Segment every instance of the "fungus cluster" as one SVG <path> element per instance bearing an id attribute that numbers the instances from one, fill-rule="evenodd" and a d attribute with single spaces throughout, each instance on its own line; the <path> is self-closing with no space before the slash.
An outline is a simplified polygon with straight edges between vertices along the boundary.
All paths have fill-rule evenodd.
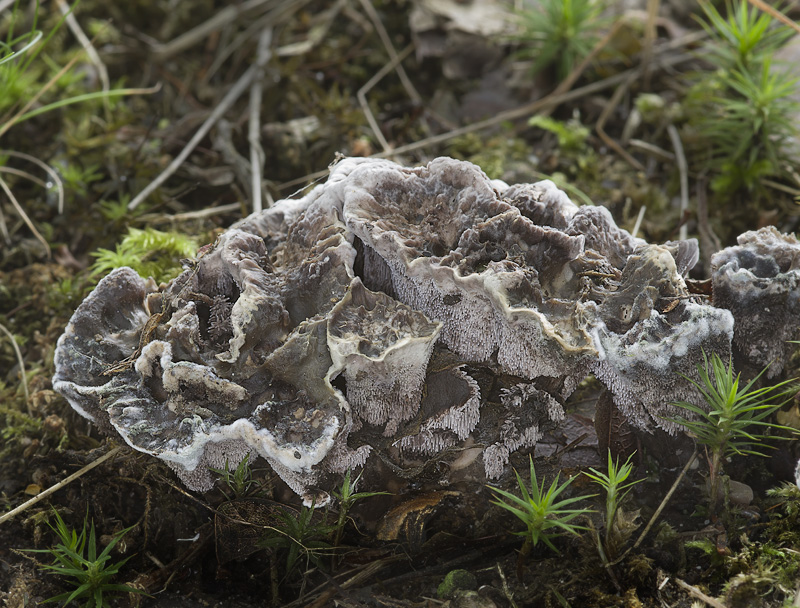
<path id="1" fill-rule="evenodd" d="M 605 207 L 576 206 L 551 181 L 512 186 L 490 180 L 476 165 L 441 157 L 420 168 L 404 168 L 386 160 L 346 159 L 333 166 L 328 180 L 299 200 L 284 200 L 235 224 L 162 289 L 125 268 L 110 273 L 77 309 L 57 347 L 54 386 L 78 411 L 108 432 L 116 432 L 132 447 L 167 461 L 189 488 L 207 491 L 214 483 L 208 467 L 234 466 L 247 455 L 261 456 L 307 502 L 325 503 L 334 476 L 372 460 L 403 478 L 430 468 L 424 462 L 448 463 L 450 472 L 470 465 L 488 479 L 501 475 L 512 451 L 530 447 L 564 417 L 563 401 L 589 373 L 607 386 L 617 407 L 636 428 L 672 430 L 670 401 L 696 398 L 693 387 L 675 372 L 694 378 L 702 350 L 729 356 L 739 310 L 716 288 L 721 276 L 757 284 L 762 275 L 792 277 L 759 297 L 777 297 L 796 287 L 795 257 L 776 259 L 777 270 L 736 252 L 716 257 L 715 307 L 691 295 L 683 278 L 699 257 L 695 240 L 650 245 L 617 227 Z M 742 247 L 769 249 L 771 241 L 749 240 Z M 765 343 L 759 352 L 772 357 L 776 347 Z"/>

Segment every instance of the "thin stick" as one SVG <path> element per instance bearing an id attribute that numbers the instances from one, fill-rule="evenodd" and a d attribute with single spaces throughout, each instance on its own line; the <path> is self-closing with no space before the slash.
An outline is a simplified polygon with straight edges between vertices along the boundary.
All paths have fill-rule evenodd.
<path id="1" fill-rule="evenodd" d="M 641 163 L 632 156 L 619 144 L 605 132 L 604 126 L 613 109 L 618 105 L 623 95 L 629 88 L 633 81 L 639 77 L 639 74 L 633 74 L 622 83 L 621 83 L 605 106 L 599 118 L 595 128 L 598 134 L 605 143 L 614 150 L 632 166 L 639 171 L 644 172 L 645 168 Z"/>
<path id="2" fill-rule="evenodd" d="M 50 487 L 24 503 L 0 517 L 0 524 L 1 524 L 44 499 L 101 464 L 114 456 L 122 450 L 121 445 L 114 448 L 104 455 L 69 476 L 63 480 Z"/>
<path id="3" fill-rule="evenodd" d="M 697 456 L 697 450 L 695 449 L 692 455 L 673 484 L 635 543 L 612 562 L 608 566 L 612 566 L 621 562 L 630 552 L 634 550 L 640 545 L 651 529 L 676 490 L 679 484 L 685 476 L 689 468 L 695 460 Z"/>
<path id="4" fill-rule="evenodd" d="M 238 211 L 242 208 L 242 203 L 232 203 L 216 207 L 210 207 L 206 209 L 200 209 L 196 211 L 187 211 L 184 213 L 177 213 L 173 215 L 163 214 L 147 213 L 139 218 L 143 223 L 149 223 L 182 222 L 188 220 L 196 220 L 234 211 Z"/>
<path id="5" fill-rule="evenodd" d="M 773 7 L 770 6 L 761 0 L 749 0 L 750 3 L 761 10 L 767 13 L 784 24 L 800 32 L 800 26 Z"/>
<path id="6" fill-rule="evenodd" d="M 203 23 L 165 44 L 154 46 L 153 55 L 158 59 L 162 61 L 192 46 L 198 42 L 206 38 L 209 33 L 218 30 L 234 21 L 241 15 L 249 12 L 271 2 L 271 0 L 251 0 L 240 5 L 230 5 L 221 10 L 212 17 Z"/>
<path id="7" fill-rule="evenodd" d="M 635 224 L 631 233 L 632 238 L 636 236 L 643 220 L 646 211 L 646 207 L 644 204 L 640 209 Z"/>
<path id="8" fill-rule="evenodd" d="M 11 246 L 12 243 L 10 237 L 4 215 L 2 211 L 2 207 L 0 207 L 0 233 L 2 233 L 3 238 L 7 246 Z"/>
<path id="9" fill-rule="evenodd" d="M 207 120 L 201 126 L 186 146 L 181 152 L 158 177 L 140 192 L 128 205 L 128 210 L 133 210 L 165 182 L 183 163 L 216 123 L 224 114 L 239 98 L 250 85 L 257 73 L 257 68 L 254 64 L 247 69 L 214 109 Z"/>
<path id="10" fill-rule="evenodd" d="M 625 71 L 600 81 L 594 82 L 562 94 L 556 95 L 552 93 L 543 98 L 513 109 L 505 111 L 487 119 L 466 125 L 462 127 L 394 148 L 391 153 L 381 152 L 372 155 L 373 158 L 381 158 L 392 155 L 402 154 L 445 142 L 460 136 L 488 128 L 500 123 L 517 119 L 533 114 L 551 106 L 575 100 L 616 86 L 630 78 L 637 78 L 641 69 L 637 67 Z M 307 183 L 310 180 L 315 180 L 328 174 L 328 169 L 319 171 L 279 184 L 276 189 L 283 190 Z M 682 54 L 664 58 L 660 63 L 662 67 L 671 67 L 692 59 L 692 56 Z M 675 45 L 675 40 L 666 45 Z M 691 40 L 695 40 L 698 36 L 692 36 Z"/>
<path id="11" fill-rule="evenodd" d="M 57 187 L 58 197 L 58 206 L 59 214 L 63 214 L 64 202 L 64 185 L 58 173 L 47 164 L 35 157 L 28 154 L 11 150 L 0 150 L 0 156 L 8 156 L 20 158 L 26 160 L 35 164 L 45 171 Z"/>
<path id="12" fill-rule="evenodd" d="M 10 199 L 15 209 L 25 223 L 34 235 L 36 239 L 40 241 L 44 247 L 49 260 L 51 257 L 51 251 L 48 243 L 38 231 L 17 200 L 13 193 L 4 180 L 0 176 L 0 187 Z"/>
<path id="13" fill-rule="evenodd" d="M 257 74 L 253 81 L 250 91 L 249 109 L 250 113 L 248 127 L 248 139 L 250 147 L 251 173 L 252 207 L 253 213 L 262 211 L 263 169 L 265 155 L 260 142 L 260 114 L 263 89 L 264 69 L 271 56 L 272 27 L 263 31 L 258 41 L 256 65 Z"/>
<path id="14" fill-rule="evenodd" d="M 674 149 L 678 166 L 680 178 L 680 217 L 681 225 L 679 231 L 679 240 L 686 240 L 688 236 L 686 223 L 684 220 L 686 212 L 688 208 L 689 198 L 688 171 L 688 165 L 680 137 L 676 127 L 672 124 L 667 125 L 667 131 Z"/>
<path id="15" fill-rule="evenodd" d="M 393 45 L 390 38 L 381 21 L 370 0 L 360 0 L 360 2 L 373 24 L 392 61 L 396 67 L 396 71 L 401 82 L 410 97 L 418 104 L 422 104 L 422 98 L 416 89 L 412 84 L 398 58 L 398 54 Z"/>
<path id="16" fill-rule="evenodd" d="M 91 41 L 86 35 L 80 26 L 72 10 L 64 0 L 56 0 L 61 12 L 65 17 L 67 25 L 82 46 L 90 60 L 97 70 L 103 91 L 107 94 L 110 89 L 110 83 L 107 69 L 105 65 Z M 104 104 L 107 114 L 110 110 L 107 97 L 104 97 Z"/>
<path id="17" fill-rule="evenodd" d="M 376 137 L 386 153 L 391 153 L 391 146 L 385 138 L 372 112 L 366 99 L 366 94 L 404 59 L 409 55 L 414 48 L 413 42 L 405 48 L 402 52 L 393 59 L 384 65 L 370 80 L 361 87 L 357 93 L 357 98 L 361 106 L 366 118 Z"/>
<path id="18" fill-rule="evenodd" d="M 583 59 L 579 65 L 575 67 L 565 80 L 561 82 L 553 92 L 554 95 L 559 95 L 568 91 L 583 73 L 599 53 L 614 37 L 625 21 L 620 19 L 615 22 L 604 37 L 598 41 L 588 55 Z"/>
<path id="19" fill-rule="evenodd" d="M 650 67 L 653 54 L 653 48 L 656 38 L 656 23 L 660 4 L 660 0 L 647 0 L 647 19 L 645 25 L 643 45 L 641 56 L 641 65 L 643 70 L 644 86 L 645 90 L 649 89 L 651 72 Z"/>
<path id="20" fill-rule="evenodd" d="M 24 178 L 43 188 L 47 189 L 47 183 L 30 173 L 22 170 L 11 167 L 0 166 L 0 172 L 9 174 Z"/>
<path id="21" fill-rule="evenodd" d="M 24 361 L 21 352 L 14 336 L 4 325 L 0 323 L 0 329 L 10 340 L 20 368 L 20 372 L 23 389 L 28 414 L 31 418 L 34 415 L 30 401 L 30 397 L 27 385 L 27 380 Z"/>
<path id="22" fill-rule="evenodd" d="M 679 586 L 688 591 L 691 596 L 701 600 L 713 608 L 726 608 L 725 604 L 724 604 L 702 592 L 701 590 L 694 586 L 687 583 L 680 579 L 675 579 L 675 583 Z"/>

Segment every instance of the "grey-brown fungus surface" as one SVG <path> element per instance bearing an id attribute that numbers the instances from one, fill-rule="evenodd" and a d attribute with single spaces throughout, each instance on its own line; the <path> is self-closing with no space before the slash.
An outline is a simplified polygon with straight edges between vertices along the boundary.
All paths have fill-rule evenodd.
<path id="1" fill-rule="evenodd" d="M 800 338 L 800 271 L 800 244 L 794 236 L 782 234 L 770 226 L 738 236 L 738 246 L 726 248 L 712 256 L 713 305 L 730 310 L 735 320 L 733 344 L 738 363 L 750 363 L 760 369 L 770 365 L 767 376 L 771 378 L 781 372 L 790 353 L 791 341 Z"/>
<path id="2" fill-rule="evenodd" d="M 442 157 L 423 167 L 404 168 L 386 160 L 346 159 L 333 166 L 327 181 L 299 200 L 287 200 L 237 223 L 161 291 L 128 269 L 112 271 L 79 307 L 58 344 L 54 385 L 78 411 L 108 432 L 116 432 L 132 447 L 167 461 L 190 489 L 207 490 L 214 483 L 207 467 L 234 466 L 247 455 L 261 456 L 307 502 L 323 503 L 336 475 L 369 462 L 402 481 L 420 475 L 446 485 L 456 477 L 481 481 L 501 476 L 513 451 L 532 448 L 546 430 L 564 419 L 563 401 L 588 374 L 595 374 L 610 390 L 615 404 L 636 428 L 674 430 L 666 420 L 671 400 L 697 397 L 676 371 L 693 377 L 702 350 L 728 357 L 737 312 L 705 304 L 688 291 L 683 277 L 697 259 L 696 241 L 650 245 L 617 227 L 605 207 L 576 206 L 551 181 L 511 186 L 489 180 L 477 166 Z M 793 273 L 795 257 L 775 259 L 766 274 Z"/>

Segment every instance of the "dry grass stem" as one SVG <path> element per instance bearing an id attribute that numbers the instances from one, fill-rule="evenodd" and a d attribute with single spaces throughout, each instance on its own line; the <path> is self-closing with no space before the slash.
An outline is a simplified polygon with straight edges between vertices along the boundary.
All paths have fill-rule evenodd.
<path id="1" fill-rule="evenodd" d="M 11 167 L 0 166 L 0 173 L 4 173 L 24 178 L 43 188 L 48 188 L 47 183 L 35 176 L 25 171 Z"/>
<path id="2" fill-rule="evenodd" d="M 140 217 L 141 221 L 146 224 L 161 223 L 168 223 L 173 224 L 178 222 L 208 218 L 216 215 L 235 212 L 241 210 L 243 203 L 231 203 L 229 204 L 193 211 L 175 214 L 145 214 Z"/>
<path id="3" fill-rule="evenodd" d="M 688 470 L 697 457 L 697 450 L 695 449 L 684 467 L 652 516 L 634 544 L 625 551 L 617 558 L 613 561 L 609 563 L 609 567 L 615 565 L 621 562 L 628 554 L 639 546 L 652 528 L 686 474 Z"/>
<path id="4" fill-rule="evenodd" d="M 501 112 L 490 118 L 394 148 L 390 153 L 384 152 L 375 153 L 372 157 L 379 158 L 406 153 L 442 143 L 463 135 L 483 130 L 504 122 L 524 118 L 562 103 L 571 102 L 613 87 L 628 80 L 638 78 L 641 68 L 636 67 L 559 95 L 552 93 L 542 98 L 514 109 Z M 327 169 L 319 171 L 279 184 L 276 189 L 284 190 L 306 184 L 313 180 L 317 180 L 329 174 Z M 659 63 L 661 68 L 670 68 L 694 58 L 687 54 L 666 55 Z M 688 35 L 680 40 L 684 44 L 697 41 L 703 36 Z M 671 49 L 681 45 L 675 41 L 663 45 Z"/>
<path id="5" fill-rule="evenodd" d="M 153 54 L 157 60 L 163 61 L 191 47 L 208 36 L 212 32 L 219 30 L 233 22 L 241 16 L 255 11 L 265 5 L 269 4 L 274 0 L 250 0 L 239 5 L 230 5 L 221 10 L 205 22 L 186 32 L 169 42 L 161 45 L 154 45 Z"/>
<path id="6" fill-rule="evenodd" d="M 270 48 L 272 37 L 272 29 L 268 28 L 262 32 L 258 43 L 256 65 L 257 73 L 250 88 L 248 135 L 250 148 L 252 196 L 252 212 L 258 212 L 262 211 L 263 175 L 263 168 L 265 160 L 265 155 L 260 142 L 260 117 L 265 67 L 272 55 Z"/>
<path id="7" fill-rule="evenodd" d="M 628 162 L 633 167 L 639 171 L 645 172 L 645 167 L 625 150 L 622 146 L 607 134 L 604 129 L 604 125 L 614 109 L 618 106 L 623 96 L 628 90 L 632 83 L 640 77 L 643 66 L 636 73 L 631 75 L 618 86 L 611 98 L 607 103 L 597 122 L 595 129 L 602 140 L 620 156 Z"/>
<path id="8" fill-rule="evenodd" d="M 390 153 L 392 149 L 390 145 L 384 136 L 372 112 L 366 99 L 366 94 L 404 59 L 411 53 L 414 48 L 413 42 L 405 48 L 402 52 L 393 59 L 387 63 L 366 83 L 361 87 L 357 93 L 357 98 L 361 106 L 367 120 L 374 133 L 376 138 L 386 153 Z"/>
<path id="9" fill-rule="evenodd" d="M 0 156 L 9 156 L 22 159 L 37 165 L 46 172 L 52 181 L 52 184 L 56 187 L 58 195 L 58 211 L 61 215 L 64 210 L 64 186 L 60 177 L 56 171 L 46 163 L 31 155 L 13 150 L 0 150 Z M 49 187 L 45 183 L 44 188 Z"/>
<path id="10" fill-rule="evenodd" d="M 288 20 L 288 18 L 307 4 L 311 0 L 287 0 L 254 21 L 241 33 L 236 33 L 231 41 L 218 51 L 211 65 L 206 71 L 202 82 L 207 85 L 224 64 L 227 59 L 243 46 L 258 38 L 264 31 Z M 294 52 L 294 48 L 302 47 L 304 52 L 310 51 L 317 43 L 321 42 L 335 14 L 335 7 L 325 12 L 315 16 L 313 20 L 325 19 L 326 26 L 318 28 L 313 27 L 308 39 L 301 42 L 277 48 L 273 54 L 279 56 L 302 54 Z"/>
<path id="11" fill-rule="evenodd" d="M 7 246 L 11 246 L 12 244 L 5 219 L 5 217 L 2 211 L 2 207 L 0 207 L 0 234 L 2 234 L 4 240 Z"/>
<path id="12" fill-rule="evenodd" d="M 47 259 L 51 259 L 51 252 L 50 247 L 46 239 L 41 235 L 25 212 L 8 186 L 5 181 L 0 176 L 0 189 L 2 189 L 8 197 L 17 212 L 23 221 L 28 227 L 35 237 L 43 246 L 46 252 Z"/>
<path id="13" fill-rule="evenodd" d="M 668 124 L 667 131 L 670 139 L 673 146 L 679 171 L 680 181 L 680 217 L 679 240 L 686 240 L 688 237 L 688 229 L 685 219 L 688 208 L 689 198 L 688 171 L 688 166 L 682 143 L 677 128 L 672 124 Z"/>
<path id="14" fill-rule="evenodd" d="M 707 595 L 695 586 L 691 585 L 680 579 L 675 579 L 676 584 L 687 591 L 692 596 L 704 602 L 713 608 L 727 608 L 725 604 Z"/>
<path id="15" fill-rule="evenodd" d="M 650 85 L 651 68 L 651 64 L 653 53 L 653 48 L 656 40 L 657 34 L 656 28 L 660 4 L 660 0 L 647 0 L 647 16 L 644 28 L 644 37 L 642 43 L 641 59 L 640 61 L 643 71 L 644 88 L 649 89 Z"/>
<path id="16" fill-rule="evenodd" d="M 634 226 L 631 232 L 631 237 L 636 237 L 637 234 L 641 226 L 646 210 L 646 206 L 644 204 L 640 209 Z"/>
<path id="17" fill-rule="evenodd" d="M 20 374 L 28 415 L 32 417 L 33 416 L 33 412 L 30 401 L 30 397 L 27 384 L 27 379 L 24 362 L 21 352 L 14 336 L 4 325 L 0 323 L 0 329 L 9 339 L 11 343 L 20 368 Z"/>
<path id="18" fill-rule="evenodd" d="M 762 0 L 749 0 L 750 4 L 762 11 L 765 12 L 785 25 L 794 29 L 795 31 L 800 32 L 800 26 L 782 13 Z"/>
<path id="19" fill-rule="evenodd" d="M 60 11 L 64 15 L 68 27 L 73 34 L 80 43 L 90 60 L 96 69 L 102 86 L 102 90 L 107 94 L 110 90 L 110 83 L 107 68 L 91 41 L 86 35 L 80 26 L 70 6 L 63 0 L 56 0 Z M 107 118 L 110 111 L 108 103 L 108 98 L 104 96 L 103 100 Z"/>
<path id="20" fill-rule="evenodd" d="M 360 0 L 361 4 L 374 26 L 381 40 L 389 55 L 391 61 L 394 65 L 402 84 L 413 101 L 418 104 L 423 104 L 423 99 L 411 82 L 398 58 L 398 54 L 392 43 L 390 38 L 381 21 L 370 0 Z"/>
<path id="21" fill-rule="evenodd" d="M 257 66 L 250 66 L 234 84 L 211 113 L 207 120 L 200 127 L 185 147 L 161 174 L 139 193 L 128 205 L 128 210 L 133 210 L 164 183 L 183 163 L 216 123 L 241 96 L 250 86 L 257 73 Z"/>
<path id="22" fill-rule="evenodd" d="M 43 491 L 34 497 L 5 514 L 0 517 L 0 524 L 1 524 L 34 505 L 85 474 L 120 452 L 123 447 L 115 447 L 104 455 L 72 474 L 66 478 Z"/>

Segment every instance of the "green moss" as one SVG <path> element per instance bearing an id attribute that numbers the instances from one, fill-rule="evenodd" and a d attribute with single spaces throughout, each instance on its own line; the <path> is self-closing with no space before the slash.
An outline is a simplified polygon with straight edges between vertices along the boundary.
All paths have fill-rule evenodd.
<path id="1" fill-rule="evenodd" d="M 473 590 L 477 589 L 477 581 L 475 577 L 471 572 L 462 569 L 458 569 L 449 572 L 437 588 L 437 597 L 441 599 L 453 599 L 456 595 L 458 591 L 465 590 Z"/>
<path id="2" fill-rule="evenodd" d="M 193 256 L 197 247 L 193 239 L 176 232 L 163 232 L 150 228 L 143 230 L 129 228 L 128 234 L 117 246 L 115 250 L 100 249 L 92 255 L 97 259 L 92 266 L 91 276 L 98 277 L 106 274 L 114 269 L 126 266 L 132 268 L 143 277 L 152 277 L 159 282 L 165 282 L 178 275 L 181 270 L 181 259 Z"/>

